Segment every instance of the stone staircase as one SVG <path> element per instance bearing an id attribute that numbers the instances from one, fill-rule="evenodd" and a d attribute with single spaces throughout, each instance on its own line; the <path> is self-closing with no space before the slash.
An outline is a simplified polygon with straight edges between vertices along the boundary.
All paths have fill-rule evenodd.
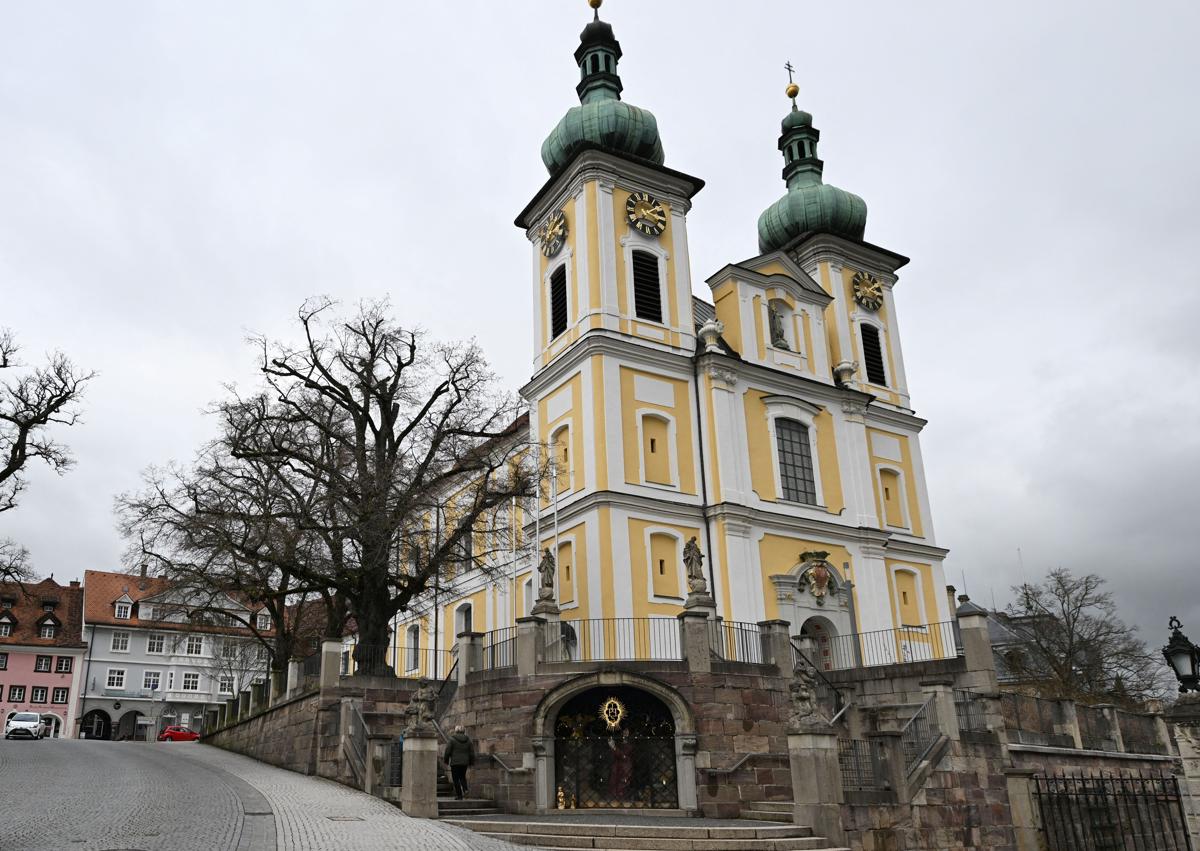
<path id="1" fill-rule="evenodd" d="M 794 804 L 790 801 L 776 801 L 770 802 L 763 801 L 750 803 L 741 812 L 741 819 L 791 824 L 793 820 Z"/>
<path id="2" fill-rule="evenodd" d="M 577 851 L 581 849 L 613 849 L 617 851 L 849 851 L 831 847 L 826 839 L 814 835 L 809 827 L 719 819 L 659 818 L 648 816 L 625 817 L 598 812 L 579 818 L 552 816 L 473 818 L 451 819 L 448 823 L 467 828 L 486 836 L 536 848 L 542 851 Z"/>
<path id="3" fill-rule="evenodd" d="M 438 801 L 438 819 L 459 819 L 479 816 L 496 815 L 501 812 L 492 800 L 479 798 L 469 798 L 462 800 L 457 800 L 451 795 L 443 796 L 439 794 Z"/>

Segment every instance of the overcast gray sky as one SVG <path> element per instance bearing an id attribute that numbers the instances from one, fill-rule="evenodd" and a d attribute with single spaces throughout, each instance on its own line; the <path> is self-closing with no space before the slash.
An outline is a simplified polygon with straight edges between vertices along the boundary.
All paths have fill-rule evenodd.
<path id="1" fill-rule="evenodd" d="M 923 440 L 938 541 L 952 550 L 946 577 L 984 603 L 1005 603 L 1008 585 L 1057 565 L 1108 577 L 1126 616 L 1157 644 L 1171 613 L 1200 629 L 1193 535 L 1200 518 L 1200 338 L 1193 329 L 1200 296 L 1194 253 L 1200 228 L 1199 3 L 1179 2 L 838 3 L 609 0 L 602 9 L 622 42 L 625 98 L 656 113 L 669 165 L 708 181 L 689 218 L 695 292 L 721 265 L 756 254 L 756 215 L 783 193 L 777 124 L 786 111 L 784 60 L 797 66 L 801 105 L 816 116 L 828 181 L 862 195 L 869 204 L 867 239 L 911 257 L 896 294 L 915 409 L 930 421 Z M 0 515 L 0 532 L 29 546 L 37 568 L 64 581 L 89 568 L 117 568 L 122 549 L 111 510 L 113 494 L 135 487 L 145 466 L 188 457 L 215 427 L 201 412 L 228 381 L 254 382 L 247 332 L 281 333 L 304 297 L 325 292 L 347 301 L 390 294 L 399 316 L 444 338 L 476 337 L 512 388 L 531 374 L 528 243 L 510 221 L 545 180 L 538 146 L 576 97 L 572 54 L 590 13 L 583 0 L 500 2 L 8 2 L 0 2 L 0 324 L 14 328 L 31 358 L 57 346 L 100 374 L 86 397 L 86 423 L 66 433 L 79 464 L 62 479 L 36 468 L 20 509 Z"/>

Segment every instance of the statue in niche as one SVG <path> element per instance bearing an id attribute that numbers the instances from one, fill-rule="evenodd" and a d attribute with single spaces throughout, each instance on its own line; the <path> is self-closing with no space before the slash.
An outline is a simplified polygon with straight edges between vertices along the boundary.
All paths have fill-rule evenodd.
<path id="1" fill-rule="evenodd" d="M 707 593 L 707 586 L 703 570 L 703 561 L 704 557 L 698 545 L 696 536 L 692 536 L 689 541 L 685 544 L 683 552 L 683 559 L 686 569 L 689 594 L 698 595 L 703 595 Z"/>
<path id="2" fill-rule="evenodd" d="M 782 313 L 773 305 L 768 305 L 769 328 L 771 344 L 774 347 L 786 350 L 790 350 L 785 333 Z"/>
<path id="3" fill-rule="evenodd" d="M 538 569 L 540 578 L 537 601 L 554 601 L 554 585 L 555 559 L 549 548 L 545 548 Z"/>

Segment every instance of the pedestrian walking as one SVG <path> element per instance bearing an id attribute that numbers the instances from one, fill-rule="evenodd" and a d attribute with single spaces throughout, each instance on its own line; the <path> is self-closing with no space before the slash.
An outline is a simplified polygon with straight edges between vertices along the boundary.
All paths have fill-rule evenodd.
<path id="1" fill-rule="evenodd" d="M 456 800 L 463 800 L 468 793 L 467 774 L 467 769 L 475 763 L 475 751 L 473 743 L 462 725 L 457 725 L 449 739 L 444 754 L 444 762 L 450 767 Z"/>

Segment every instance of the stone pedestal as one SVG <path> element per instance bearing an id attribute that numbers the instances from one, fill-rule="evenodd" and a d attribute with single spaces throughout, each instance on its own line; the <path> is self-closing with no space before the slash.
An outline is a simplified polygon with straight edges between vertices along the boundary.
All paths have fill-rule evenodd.
<path id="1" fill-rule="evenodd" d="M 303 660 L 293 659 L 288 662 L 286 686 L 286 694 L 289 695 L 295 694 L 299 689 L 303 680 Z"/>
<path id="2" fill-rule="evenodd" d="M 342 645 L 341 641 L 331 640 L 323 640 L 321 647 L 321 660 L 319 686 L 322 691 L 337 688 L 340 682 Z"/>
<path id="3" fill-rule="evenodd" d="M 517 674 L 522 677 L 533 676 L 536 672 L 537 664 L 542 652 L 541 640 L 542 634 L 540 627 L 543 619 L 534 617 L 517 618 L 516 659 Z"/>
<path id="4" fill-rule="evenodd" d="M 790 677 L 794 669 L 792 646 L 790 637 L 788 633 L 790 624 L 786 621 L 777 619 L 758 622 L 762 646 L 762 662 L 776 665 L 779 669 L 781 676 Z"/>
<path id="5" fill-rule="evenodd" d="M 919 684 L 925 693 L 933 696 L 937 717 L 937 725 L 938 729 L 953 740 L 959 740 L 961 735 L 958 724 L 957 711 L 953 691 L 954 681 L 953 677 L 942 679 L 920 681 Z"/>
<path id="6" fill-rule="evenodd" d="M 1036 769 L 1011 767 L 1004 769 L 1007 784 L 1012 824 L 1017 851 L 1040 851 L 1038 824 L 1038 812 L 1033 800 L 1032 780 Z"/>
<path id="7" fill-rule="evenodd" d="M 434 731 L 430 730 L 411 730 L 405 734 L 403 749 L 403 764 L 401 798 L 401 807 L 405 814 L 415 818 L 437 818 L 438 808 L 436 791 L 439 742 Z"/>
<path id="8" fill-rule="evenodd" d="M 811 826 L 815 833 L 826 838 L 830 846 L 842 846 L 846 844 L 841 818 L 841 805 L 843 800 L 842 781 L 838 759 L 837 736 L 828 725 L 812 725 L 789 729 L 788 742 L 794 805 L 793 819 L 795 824 Z"/>
<path id="9" fill-rule="evenodd" d="M 465 632 L 456 634 L 459 650 L 457 669 L 457 678 L 459 686 L 465 686 L 469 674 L 481 669 L 482 647 L 485 634 L 480 632 Z"/>
<path id="10" fill-rule="evenodd" d="M 710 673 L 712 652 L 710 642 L 709 625 L 710 621 L 708 609 L 697 608 L 684 611 L 678 615 L 681 631 L 681 639 L 683 656 L 691 673 Z"/>

